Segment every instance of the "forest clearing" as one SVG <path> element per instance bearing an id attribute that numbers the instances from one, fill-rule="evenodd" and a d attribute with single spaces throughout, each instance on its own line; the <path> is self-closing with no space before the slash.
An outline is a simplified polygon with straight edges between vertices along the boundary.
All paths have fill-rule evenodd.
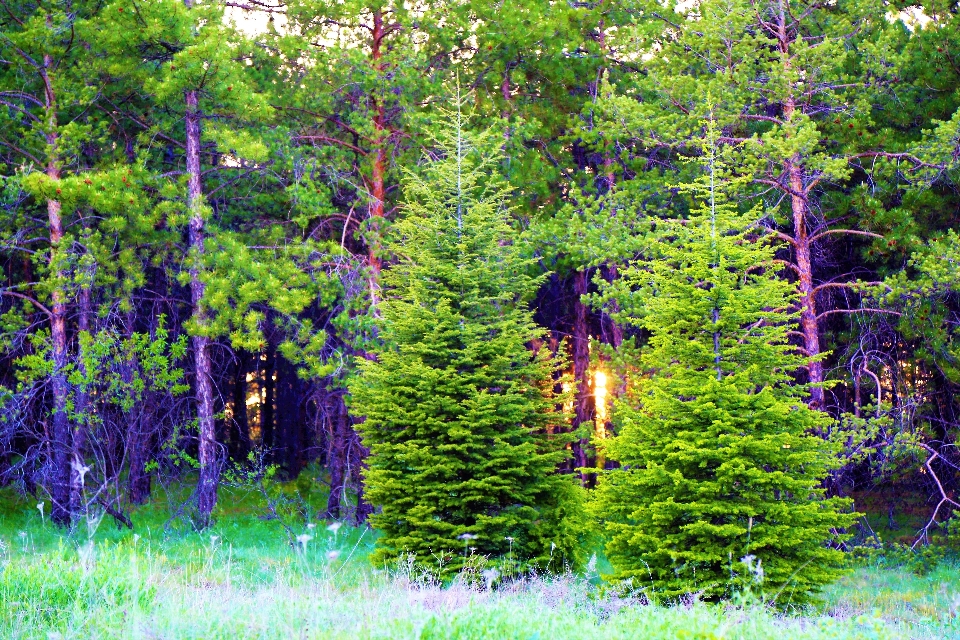
<path id="1" fill-rule="evenodd" d="M 231 639 L 240 638 L 517 638 L 644 638 L 765 639 L 781 636 L 799 639 L 920 639 L 960 637 L 960 573 L 955 563 L 931 563 L 920 572 L 898 561 L 863 561 L 824 594 L 822 604 L 780 611 L 762 602 L 761 594 L 721 605 L 693 601 L 671 606 L 659 606 L 601 591 L 596 568 L 585 573 L 534 577 L 489 588 L 481 575 L 442 585 L 407 565 L 389 572 L 372 571 L 368 560 L 374 532 L 319 521 L 314 528 L 298 527 L 312 538 L 303 545 L 290 546 L 280 524 L 258 516 L 257 498 L 248 493 L 227 492 L 234 508 L 208 533 L 167 527 L 165 508 L 143 507 L 136 513 L 141 535 L 102 521 L 96 535 L 64 536 L 41 518 L 35 505 L 5 497 L 0 530 L 0 636 L 11 640 L 104 638 Z"/>
<path id="2" fill-rule="evenodd" d="M 0 638 L 487 637 L 841 638 L 960 637 L 960 449 L 960 6 L 953 0 L 510 0 L 0 0 Z"/>

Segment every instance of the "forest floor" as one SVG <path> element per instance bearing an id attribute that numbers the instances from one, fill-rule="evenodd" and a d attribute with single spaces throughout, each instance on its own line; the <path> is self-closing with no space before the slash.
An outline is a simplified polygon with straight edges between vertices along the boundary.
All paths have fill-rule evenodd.
<path id="1" fill-rule="evenodd" d="M 169 522 L 170 505 L 161 498 L 134 511 L 135 531 L 117 529 L 109 519 L 68 535 L 54 528 L 35 502 L 0 489 L 0 639 L 132 638 L 181 639 L 300 638 L 486 638 L 558 639 L 569 638 L 757 638 L 896 638 L 960 638 L 960 572 L 955 564 L 942 563 L 922 576 L 889 564 L 860 565 L 824 592 L 822 604 L 784 612 L 754 602 L 650 606 L 604 594 L 595 575 L 531 579 L 491 590 L 458 582 L 442 588 L 407 571 L 377 572 L 365 560 L 374 540 L 371 531 L 323 522 L 288 533 L 276 520 L 266 519 L 251 495 L 223 489 L 217 524 L 201 534 Z"/>

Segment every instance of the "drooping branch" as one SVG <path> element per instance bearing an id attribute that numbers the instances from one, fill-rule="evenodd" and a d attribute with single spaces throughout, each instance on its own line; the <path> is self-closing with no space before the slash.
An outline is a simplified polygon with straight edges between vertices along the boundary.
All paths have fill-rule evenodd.
<path id="1" fill-rule="evenodd" d="M 903 313 L 891 310 L 874 308 L 859 308 L 857 309 L 834 309 L 823 312 L 816 316 L 817 320 L 829 315 L 839 313 L 852 314 L 864 312 L 865 313 L 879 313 L 892 315 L 900 317 Z"/>
<path id="2" fill-rule="evenodd" d="M 44 305 L 32 297 L 24 294 L 6 289 L 0 290 L 0 295 L 7 295 L 26 300 L 35 306 L 49 317 L 53 317 L 52 311 Z"/>
<path id="3" fill-rule="evenodd" d="M 848 229 L 832 229 L 815 234 L 808 239 L 812 243 L 820 239 L 824 236 L 831 234 L 843 234 L 860 235 L 877 239 L 883 239 L 882 235 L 871 232 Z"/>
<path id="4" fill-rule="evenodd" d="M 915 542 L 911 545 L 911 549 L 916 548 L 921 542 L 925 542 L 929 543 L 929 531 L 931 527 L 937 524 L 937 517 L 941 508 L 946 504 L 952 505 L 954 507 L 960 509 L 960 504 L 951 498 L 947 491 L 945 490 L 941 481 L 932 467 L 932 462 L 941 456 L 937 451 L 925 444 L 919 444 L 918 446 L 931 454 L 924 464 L 927 472 L 934 481 L 940 495 L 940 500 L 934 509 L 933 513 L 925 526 L 918 532 L 918 536 Z"/>

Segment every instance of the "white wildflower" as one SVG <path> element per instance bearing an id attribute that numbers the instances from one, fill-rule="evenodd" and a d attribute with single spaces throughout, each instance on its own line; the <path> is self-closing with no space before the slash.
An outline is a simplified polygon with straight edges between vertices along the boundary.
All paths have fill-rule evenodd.
<path id="1" fill-rule="evenodd" d="M 331 550 L 326 553 L 326 557 L 328 561 L 333 561 L 337 559 L 340 555 L 340 552 L 336 550 Z"/>
<path id="2" fill-rule="evenodd" d="M 296 537 L 297 542 L 301 544 L 304 549 L 305 549 L 308 542 L 313 539 L 313 536 L 306 534 L 301 534 Z"/>
<path id="3" fill-rule="evenodd" d="M 338 531 L 341 527 L 343 523 L 337 522 L 333 522 L 326 527 L 327 530 L 332 533 L 336 536 Z"/>

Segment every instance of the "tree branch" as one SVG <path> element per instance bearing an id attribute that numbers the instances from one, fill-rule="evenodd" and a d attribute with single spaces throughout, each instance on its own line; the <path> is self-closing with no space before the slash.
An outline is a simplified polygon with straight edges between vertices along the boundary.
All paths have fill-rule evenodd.
<path id="1" fill-rule="evenodd" d="M 843 234 L 860 235 L 877 239 L 883 239 L 885 236 L 871 232 L 848 229 L 835 229 L 829 230 L 814 235 L 807 239 L 812 243 L 829 234 Z"/>

